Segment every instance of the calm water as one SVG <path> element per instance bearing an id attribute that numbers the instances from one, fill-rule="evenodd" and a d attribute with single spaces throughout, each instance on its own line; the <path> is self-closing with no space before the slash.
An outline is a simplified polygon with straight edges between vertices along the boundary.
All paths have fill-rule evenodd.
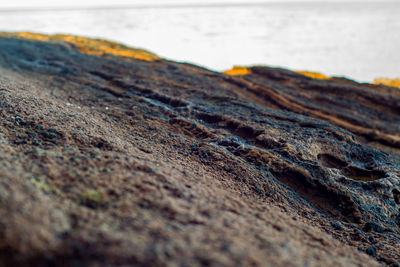
<path id="1" fill-rule="evenodd" d="M 330 75 L 344 75 L 360 81 L 370 81 L 379 76 L 392 77 L 400 77 L 400 4 L 327 4 L 273 4 L 245 6 L 152 8 L 139 8 L 103 10 L 90 10 L 26 11 L 0 12 L 0 31 L 29 31 L 47 33 L 64 33 L 109 39 L 124 43 L 131 46 L 144 48 L 164 57 L 179 61 L 186 61 L 202 65 L 215 70 L 225 70 L 234 65 L 250 65 L 259 64 L 273 66 L 281 66 L 294 69 L 317 71 Z"/>

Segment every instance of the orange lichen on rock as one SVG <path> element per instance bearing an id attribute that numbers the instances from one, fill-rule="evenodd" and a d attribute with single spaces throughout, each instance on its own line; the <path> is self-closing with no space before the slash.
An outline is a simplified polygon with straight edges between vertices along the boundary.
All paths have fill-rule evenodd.
<path id="1" fill-rule="evenodd" d="M 380 85 L 384 85 L 394 87 L 400 88 L 400 78 L 391 79 L 389 78 L 377 78 L 374 80 L 374 84 Z"/>
<path id="2" fill-rule="evenodd" d="M 25 39 L 30 39 L 42 41 L 50 41 L 51 37 L 50 35 L 47 35 L 35 33 L 26 32 L 10 33 L 2 33 L 4 32 L 0 33 L 0 36 L 7 37 L 15 37 Z"/>
<path id="3" fill-rule="evenodd" d="M 332 78 L 330 77 L 329 77 L 323 74 L 317 72 L 301 71 L 295 71 L 295 72 L 311 78 L 315 79 L 324 80 L 328 80 Z"/>
<path id="4" fill-rule="evenodd" d="M 230 70 L 228 70 L 223 73 L 233 76 L 235 76 L 251 74 L 251 69 L 246 67 L 240 66 L 235 66 Z"/>
<path id="5" fill-rule="evenodd" d="M 156 55 L 147 51 L 146 50 L 128 47 L 117 43 L 101 39 L 92 39 L 83 37 L 57 34 L 58 35 L 48 35 L 35 33 L 23 32 L 19 32 L 17 33 L 0 33 L 0 36 L 9 37 L 14 37 L 18 38 L 42 41 L 59 42 L 66 42 L 72 44 L 81 52 L 86 54 L 102 56 L 105 55 L 110 55 L 133 58 L 146 61 L 150 61 L 159 60 L 160 58 Z"/>
<path id="6" fill-rule="evenodd" d="M 107 54 L 124 57 L 129 57 L 147 61 L 153 61 L 161 58 L 147 51 L 140 49 L 131 48 L 117 43 L 105 40 L 99 39 L 92 39 L 81 37 L 66 35 L 55 35 L 54 37 L 76 45 L 80 51 L 87 54 L 98 55 L 102 55 Z"/>

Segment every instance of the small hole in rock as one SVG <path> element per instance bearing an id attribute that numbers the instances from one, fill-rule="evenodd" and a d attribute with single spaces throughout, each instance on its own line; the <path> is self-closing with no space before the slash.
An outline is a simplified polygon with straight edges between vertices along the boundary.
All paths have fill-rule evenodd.
<path id="1" fill-rule="evenodd" d="M 369 170 L 356 167 L 352 166 L 343 169 L 342 172 L 345 176 L 354 180 L 367 181 L 373 181 L 386 177 L 386 173 L 384 171 L 376 170 Z"/>
<path id="2" fill-rule="evenodd" d="M 323 166 L 330 168 L 335 168 L 339 169 L 347 166 L 347 164 L 345 161 L 338 158 L 332 155 L 328 154 L 319 154 L 318 156 L 318 160 L 320 161 Z"/>
<path id="3" fill-rule="evenodd" d="M 400 205 L 400 191 L 396 189 L 393 189 L 392 194 L 393 192 L 394 199 L 396 204 Z"/>

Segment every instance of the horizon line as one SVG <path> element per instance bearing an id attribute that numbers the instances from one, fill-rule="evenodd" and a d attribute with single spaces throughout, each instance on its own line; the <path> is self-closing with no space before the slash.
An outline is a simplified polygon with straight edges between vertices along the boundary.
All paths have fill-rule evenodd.
<path id="1" fill-rule="evenodd" d="M 112 5 L 89 6 L 61 6 L 27 7 L 18 7 L 0 8 L 0 12 L 26 12 L 33 11 L 31 12 L 50 11 L 66 11 L 89 10 L 103 10 L 134 9 L 148 9 L 153 8 L 157 9 L 180 8 L 211 8 L 226 7 L 263 6 L 274 5 L 305 4 L 366 4 L 370 3 L 381 4 L 398 3 L 394 0 L 378 1 L 374 0 L 364 1 L 356 1 L 346 2 L 330 0 L 326 1 L 320 1 L 314 2 L 309 0 L 299 1 L 291 1 L 283 2 L 278 0 L 274 0 L 269 2 L 261 2 L 239 3 L 235 2 L 229 3 L 210 3 L 178 4 L 148 4 L 126 5 L 118 5 L 110 6 Z"/>

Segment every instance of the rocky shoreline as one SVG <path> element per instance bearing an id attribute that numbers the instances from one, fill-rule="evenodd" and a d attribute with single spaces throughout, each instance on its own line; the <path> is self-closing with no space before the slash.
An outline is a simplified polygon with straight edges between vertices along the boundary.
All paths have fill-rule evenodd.
<path id="1" fill-rule="evenodd" d="M 358 83 L 345 78 L 325 77 L 261 66 L 238 68 L 221 74 L 197 66 L 165 60 L 147 51 L 127 47 L 111 42 L 64 35 L 49 36 L 29 33 L 0 33 L 0 236 L 0 266 L 126 266 L 130 265 L 181 266 L 306 266 L 400 266 L 400 89 L 388 86 Z"/>

